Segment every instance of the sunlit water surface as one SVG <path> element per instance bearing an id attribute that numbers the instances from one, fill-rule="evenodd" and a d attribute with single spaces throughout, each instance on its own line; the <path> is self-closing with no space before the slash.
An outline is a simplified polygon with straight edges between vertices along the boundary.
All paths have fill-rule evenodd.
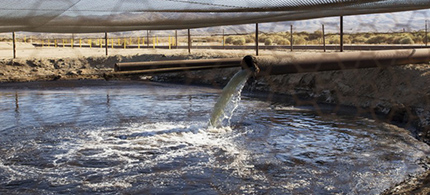
<path id="1" fill-rule="evenodd" d="M 49 82 L 14 84 L 0 84 L 0 193 L 40 194 L 131 193 L 135 194 L 160 193 L 214 194 L 237 193 L 241 194 L 256 193 L 283 194 L 287 193 L 320 194 L 376 194 L 403 180 L 410 174 L 421 172 L 420 159 L 430 151 L 428 146 L 412 138 L 406 130 L 352 115 L 318 115 L 311 109 L 297 108 L 287 104 L 269 102 L 244 95 L 228 127 L 208 129 L 209 116 L 220 91 L 212 88 L 137 82 L 74 81 L 70 82 Z"/>

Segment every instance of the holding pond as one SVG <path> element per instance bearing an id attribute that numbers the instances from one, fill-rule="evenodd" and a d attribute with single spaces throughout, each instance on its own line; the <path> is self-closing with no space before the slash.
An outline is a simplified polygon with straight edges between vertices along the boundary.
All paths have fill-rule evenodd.
<path id="1" fill-rule="evenodd" d="M 27 83 L 25 88 L 20 84 L 1 84 L 0 95 L 0 141 L 2 146 L 0 150 L 0 193 L 40 194 L 77 193 L 187 193 L 223 194 L 236 193 L 260 193 L 281 194 L 288 193 L 321 194 L 334 193 L 377 194 L 413 175 L 425 171 L 420 162 L 430 151 L 429 146 L 412 138 L 406 130 L 391 125 L 353 116 L 318 115 L 311 109 L 294 107 L 286 103 L 267 102 L 248 95 L 244 96 L 230 120 L 230 125 L 209 131 L 207 125 L 213 108 L 220 91 L 212 88 L 139 82 L 69 81 Z"/>

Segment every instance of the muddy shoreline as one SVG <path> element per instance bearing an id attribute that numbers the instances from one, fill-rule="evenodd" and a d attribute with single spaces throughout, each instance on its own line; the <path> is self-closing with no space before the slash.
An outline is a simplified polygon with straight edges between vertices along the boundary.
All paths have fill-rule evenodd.
<path id="1" fill-rule="evenodd" d="M 317 103 L 327 103 L 342 106 L 351 106 L 357 108 L 357 115 L 370 114 L 376 120 L 393 124 L 397 124 L 409 130 L 413 136 L 419 140 L 430 144 L 430 67 L 428 64 L 408 65 L 395 67 L 355 70 L 335 71 L 289 75 L 271 76 L 250 79 L 244 90 L 262 92 L 272 94 L 278 94 L 291 96 L 297 105 L 317 105 Z M 205 53 L 198 53 L 191 55 L 177 54 L 173 55 L 151 54 L 122 56 L 67 58 L 49 59 L 45 58 L 37 59 L 0 59 L 0 83 L 21 82 L 44 81 L 94 79 L 98 80 L 104 79 L 103 74 L 112 71 L 115 63 L 120 62 L 167 60 L 242 57 L 242 53 L 227 53 L 212 55 Z M 238 68 L 225 69 L 151 75 L 144 77 L 138 76 L 116 79 L 143 79 L 158 82 L 170 82 L 188 84 L 202 84 L 209 85 L 221 89 L 238 70 Z M 387 190 L 385 194 L 396 194 L 409 193 L 426 194 L 430 192 L 430 158 L 424 159 L 422 164 L 428 171 L 419 175 L 412 176 L 402 183 Z M 386 116 L 381 118 L 380 114 Z"/>

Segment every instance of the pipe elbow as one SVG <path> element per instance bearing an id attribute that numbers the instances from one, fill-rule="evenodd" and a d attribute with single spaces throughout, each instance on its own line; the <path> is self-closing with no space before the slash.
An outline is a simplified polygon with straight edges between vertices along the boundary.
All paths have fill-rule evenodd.
<path id="1" fill-rule="evenodd" d="M 241 66 L 243 70 L 248 70 L 252 72 L 255 77 L 260 71 L 260 70 L 256 63 L 255 64 L 256 60 L 253 56 L 250 55 L 247 55 L 242 59 Z"/>

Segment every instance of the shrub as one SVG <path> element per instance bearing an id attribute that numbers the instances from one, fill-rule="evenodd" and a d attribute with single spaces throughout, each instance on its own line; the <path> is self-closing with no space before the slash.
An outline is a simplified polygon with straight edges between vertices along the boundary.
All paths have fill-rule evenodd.
<path id="1" fill-rule="evenodd" d="M 229 36 L 225 39 L 225 43 L 228 44 L 232 44 L 234 40 L 234 37 L 230 36 Z"/>
<path id="2" fill-rule="evenodd" d="M 302 45 L 307 43 L 305 42 L 307 42 L 305 38 L 301 36 L 295 36 L 297 37 L 293 37 L 293 43 L 297 45 Z"/>
<path id="3" fill-rule="evenodd" d="M 326 38 L 326 41 L 330 44 L 340 44 L 340 37 L 335 35 L 336 36 L 331 36 Z"/>
<path id="4" fill-rule="evenodd" d="M 273 44 L 273 40 L 271 38 L 267 38 L 266 40 L 265 38 L 264 45 L 268 46 Z"/>
<path id="5" fill-rule="evenodd" d="M 386 42 L 388 38 L 386 35 L 375 35 L 377 36 L 373 36 L 369 38 L 366 42 L 366 43 L 371 44 L 377 44 L 386 43 Z"/>
<path id="6" fill-rule="evenodd" d="M 248 43 L 254 43 L 255 42 L 255 38 L 256 37 L 249 35 L 245 37 L 245 42 Z"/>
<path id="7" fill-rule="evenodd" d="M 311 40 L 315 40 L 321 38 L 323 34 L 322 31 L 318 30 L 314 31 L 313 33 L 309 34 L 309 35 L 308 39 Z"/>
<path id="8" fill-rule="evenodd" d="M 290 41 L 288 39 L 284 38 L 279 38 L 281 39 L 276 40 L 276 44 L 279 45 L 290 45 Z"/>
<path id="9" fill-rule="evenodd" d="M 260 34 L 262 35 L 259 35 L 258 41 L 261 42 L 265 42 L 265 40 L 269 37 L 265 34 Z"/>
<path id="10" fill-rule="evenodd" d="M 357 36 L 353 38 L 351 42 L 355 44 L 356 43 L 364 43 L 368 40 L 363 36 Z"/>
<path id="11" fill-rule="evenodd" d="M 416 36 L 412 39 L 414 43 L 424 43 L 424 38 L 419 36 Z"/>
<path id="12" fill-rule="evenodd" d="M 232 45 L 245 45 L 246 41 L 244 37 L 236 37 L 238 38 L 234 39 L 232 43 L 234 44 Z"/>
<path id="13" fill-rule="evenodd" d="M 415 43 L 413 39 L 411 37 L 407 36 L 403 37 L 402 39 L 400 39 L 399 43 L 402 44 L 414 44 Z"/>

